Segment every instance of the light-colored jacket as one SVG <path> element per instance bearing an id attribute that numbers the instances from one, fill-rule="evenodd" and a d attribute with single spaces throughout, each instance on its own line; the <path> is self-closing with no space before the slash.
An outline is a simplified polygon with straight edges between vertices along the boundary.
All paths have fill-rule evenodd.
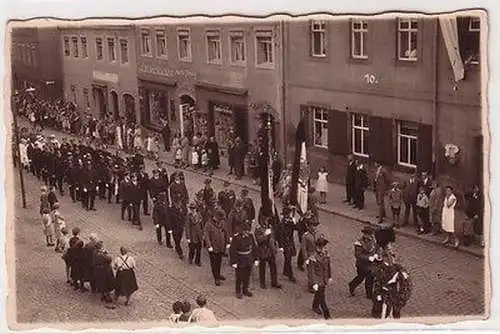
<path id="1" fill-rule="evenodd" d="M 217 320 L 213 312 L 214 311 L 212 311 L 205 307 L 202 307 L 194 309 L 188 322 L 207 323 L 215 323 L 218 321 Z"/>

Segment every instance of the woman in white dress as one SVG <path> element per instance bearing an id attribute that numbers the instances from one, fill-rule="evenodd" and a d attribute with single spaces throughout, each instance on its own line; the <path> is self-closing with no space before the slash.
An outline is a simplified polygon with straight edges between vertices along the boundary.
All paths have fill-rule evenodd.
<path id="1" fill-rule="evenodd" d="M 447 245 L 454 241 L 454 247 L 457 248 L 459 247 L 459 241 L 455 233 L 455 208 L 457 201 L 457 199 L 453 193 L 453 189 L 450 185 L 445 188 L 445 197 L 442 210 L 442 227 L 443 231 L 447 234 L 446 238 L 443 242 L 444 245 Z"/>
<path id="2" fill-rule="evenodd" d="M 116 127 L 115 136 L 116 136 L 115 141 L 120 150 L 123 150 L 124 146 L 123 147 L 122 134 L 122 128 L 119 123 Z"/>
<path id="3" fill-rule="evenodd" d="M 27 153 L 27 143 L 25 139 L 22 139 L 19 145 L 20 157 L 21 163 L 24 168 L 28 168 L 29 166 L 29 161 Z"/>

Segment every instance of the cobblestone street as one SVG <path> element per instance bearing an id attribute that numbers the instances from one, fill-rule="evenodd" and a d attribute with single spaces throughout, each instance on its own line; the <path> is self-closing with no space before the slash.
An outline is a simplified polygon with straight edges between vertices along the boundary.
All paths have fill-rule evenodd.
<path id="1" fill-rule="evenodd" d="M 19 191 L 16 195 L 15 225 L 17 321 L 23 323 L 29 322 L 150 321 L 160 321 L 168 319 L 173 301 L 187 299 L 193 301 L 200 292 L 208 297 L 210 307 L 220 320 L 298 318 L 315 320 L 316 316 L 311 310 L 312 295 L 305 291 L 305 274 L 299 272 L 297 276 L 298 282 L 294 285 L 280 276 L 283 290 L 262 290 L 258 285 L 258 275 L 255 269 L 251 285 L 254 298 L 239 300 L 234 297 L 234 276 L 225 259 L 222 273 L 229 279 L 217 288 L 212 281 L 206 250 L 202 256 L 202 269 L 178 259 L 173 250 L 157 245 L 150 215 L 143 218 L 144 230 L 140 231 L 132 227 L 130 223 L 120 220 L 118 205 L 97 201 L 97 211 L 84 211 L 78 203 L 71 203 L 68 196 L 60 198 L 61 212 L 66 219 L 69 228 L 79 226 L 82 230 L 82 237 L 86 240 L 91 232 L 96 232 L 104 242 L 105 248 L 115 256 L 122 245 L 128 246 L 137 261 L 139 290 L 133 297 L 130 307 L 120 306 L 114 310 L 109 310 L 100 305 L 99 296 L 74 291 L 69 285 L 65 284 L 64 263 L 53 249 L 45 246 L 38 209 L 40 183 L 31 175 L 25 175 L 28 209 L 21 209 Z M 420 240 L 398 235 L 395 247 L 401 261 L 409 270 L 414 282 L 413 297 L 403 311 L 403 316 L 478 315 L 484 313 L 484 260 L 469 254 L 454 251 Z M 350 297 L 347 290 L 347 283 L 355 273 L 353 255 L 353 243 L 358 236 L 363 224 L 321 212 L 320 217 L 321 225 L 320 230 L 330 239 L 329 252 L 331 257 L 334 282 L 327 292 L 328 301 L 334 318 L 367 318 L 372 304 L 363 297 L 361 286 L 355 297 Z M 198 174 L 186 172 L 187 187 L 191 194 L 202 186 L 204 177 Z M 258 209 L 259 203 L 257 192 L 250 192 Z M 215 191 L 221 190 L 222 182 L 214 180 Z M 279 256 L 278 265 L 280 274 L 283 258 Z"/>

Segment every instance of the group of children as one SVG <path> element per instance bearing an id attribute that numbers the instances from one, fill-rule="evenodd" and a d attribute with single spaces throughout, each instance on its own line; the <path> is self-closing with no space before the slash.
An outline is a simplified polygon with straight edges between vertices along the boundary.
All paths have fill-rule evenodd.
<path id="1" fill-rule="evenodd" d="M 200 295 L 196 300 L 197 307 L 192 311 L 192 304 L 188 301 L 177 301 L 172 304 L 172 309 L 173 313 L 169 316 L 169 320 L 172 324 L 200 322 L 205 323 L 214 323 L 217 321 L 213 312 L 205 307 L 207 303 L 206 298 Z"/>
<path id="2" fill-rule="evenodd" d="M 175 153 L 175 164 L 174 164 L 176 168 L 183 168 L 190 167 L 195 170 L 202 170 L 207 173 L 209 160 L 207 149 L 203 149 L 199 146 L 195 146 L 191 151 L 190 156 L 190 165 L 187 166 L 183 164 L 183 148 L 179 145 L 174 147 Z"/>

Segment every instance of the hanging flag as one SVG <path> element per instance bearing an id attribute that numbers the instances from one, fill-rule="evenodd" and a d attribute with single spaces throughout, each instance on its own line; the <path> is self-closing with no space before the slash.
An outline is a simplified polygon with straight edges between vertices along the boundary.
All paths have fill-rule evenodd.
<path id="1" fill-rule="evenodd" d="M 442 35 L 444 40 L 448 55 L 453 70 L 455 81 L 457 82 L 464 79 L 464 64 L 460 53 L 459 44 L 459 38 L 458 33 L 457 20 L 455 15 L 445 15 L 439 17 L 439 21 Z"/>
<path id="2" fill-rule="evenodd" d="M 292 186 L 290 194 L 290 204 L 296 205 L 303 214 L 307 211 L 308 181 L 309 176 L 307 170 L 306 135 L 305 119 L 301 119 L 297 127 L 295 149 L 295 153 L 292 176 Z"/>
<path id="3" fill-rule="evenodd" d="M 270 130 L 272 127 L 272 122 L 269 115 L 268 118 L 262 119 L 262 126 L 259 132 L 260 148 L 259 157 L 259 161 L 261 180 L 261 204 L 264 217 L 273 217 L 273 207 L 274 197 L 272 183 L 272 168 L 271 145 L 272 147 L 271 140 Z"/>

